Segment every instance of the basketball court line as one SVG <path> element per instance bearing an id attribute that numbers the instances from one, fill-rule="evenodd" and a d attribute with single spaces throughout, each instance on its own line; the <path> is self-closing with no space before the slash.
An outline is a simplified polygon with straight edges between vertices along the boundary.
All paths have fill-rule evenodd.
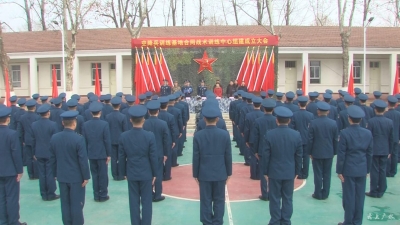
<path id="1" fill-rule="evenodd" d="M 229 195 L 227 185 L 225 185 L 225 199 L 227 210 L 228 215 L 229 225 L 234 225 L 232 217 L 232 213 L 230 203 Z"/>

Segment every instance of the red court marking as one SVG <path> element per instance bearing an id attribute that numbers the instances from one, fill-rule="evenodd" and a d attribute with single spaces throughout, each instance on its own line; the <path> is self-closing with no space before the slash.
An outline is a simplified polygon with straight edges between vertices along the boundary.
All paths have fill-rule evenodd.
<path id="1" fill-rule="evenodd" d="M 230 201 L 240 201 L 253 200 L 258 199 L 258 197 L 261 193 L 259 180 L 250 180 L 250 167 L 246 166 L 242 163 L 233 163 L 233 174 L 228 184 L 228 190 Z M 172 180 L 163 182 L 163 193 L 172 197 L 182 198 L 189 200 L 199 200 L 199 188 L 196 182 L 192 176 L 192 164 L 172 168 Z M 306 181 L 296 179 L 294 187 L 295 189 L 300 187 Z"/>

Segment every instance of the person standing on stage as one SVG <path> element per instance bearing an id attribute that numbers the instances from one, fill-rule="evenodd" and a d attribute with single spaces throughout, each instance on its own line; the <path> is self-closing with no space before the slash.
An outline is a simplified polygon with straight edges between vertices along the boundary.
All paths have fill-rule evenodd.
<path id="1" fill-rule="evenodd" d="M 133 124 L 133 129 L 125 132 L 119 137 L 119 166 L 124 176 L 126 176 L 128 181 L 129 201 L 131 224 L 150 225 L 152 220 L 152 194 L 153 186 L 156 180 L 158 163 L 157 156 L 157 147 L 155 137 L 153 133 L 143 129 L 143 125 L 145 121 L 144 117 L 147 113 L 147 108 L 141 105 L 130 107 L 129 112 L 131 116 L 130 122 Z"/>
<path id="2" fill-rule="evenodd" d="M 204 80 L 199 81 L 201 82 L 199 88 L 198 86 L 197 95 L 202 97 L 206 97 L 206 95 L 207 87 L 205 85 Z"/>
<path id="3" fill-rule="evenodd" d="M 234 93 L 237 91 L 237 87 L 232 80 L 231 80 L 228 85 L 226 89 L 226 96 L 227 98 L 232 97 L 234 97 Z"/>
<path id="4" fill-rule="evenodd" d="M 247 86 L 245 86 L 245 81 L 242 81 L 240 87 L 239 85 L 238 90 L 241 90 L 245 92 L 248 92 Z"/>
<path id="5" fill-rule="evenodd" d="M 225 187 L 232 173 L 232 163 L 231 140 L 228 132 L 218 128 L 216 126 L 220 112 L 219 108 L 213 107 L 212 104 L 208 104 L 203 107 L 202 112 L 207 125 L 206 129 L 196 132 L 194 136 L 193 145 L 193 176 L 195 180 L 199 185 L 200 191 L 200 221 L 204 224 L 223 224 L 223 220 L 225 204 Z"/>
<path id="6" fill-rule="evenodd" d="M 191 96 L 193 92 L 193 88 L 190 84 L 190 82 L 191 81 L 187 80 L 186 79 L 185 84 L 182 88 L 181 90 L 184 94 L 186 98 L 188 97 L 192 97 Z"/>
<path id="7" fill-rule="evenodd" d="M 161 85 L 160 94 L 161 97 L 170 95 L 172 90 L 168 83 L 168 80 L 166 79 L 164 80 L 164 84 L 162 87 Z"/>
<path id="8" fill-rule="evenodd" d="M 215 86 L 215 89 L 214 87 L 213 91 L 216 96 L 217 97 L 222 98 L 223 94 L 223 90 L 219 83 L 218 82 Z"/>
<path id="9" fill-rule="evenodd" d="M 75 111 L 67 111 L 60 115 L 64 127 L 63 131 L 53 135 L 50 141 L 50 156 L 49 163 L 56 178 L 59 183 L 62 217 L 63 224 L 69 224 L 84 225 L 84 220 L 83 209 L 85 202 L 85 188 L 90 178 L 90 176 L 85 139 L 74 131 L 77 124 L 76 118 L 79 112 Z"/>

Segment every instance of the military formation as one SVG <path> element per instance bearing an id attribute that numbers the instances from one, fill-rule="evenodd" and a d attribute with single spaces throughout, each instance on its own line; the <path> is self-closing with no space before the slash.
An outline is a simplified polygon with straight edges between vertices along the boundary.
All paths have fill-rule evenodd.
<path id="1" fill-rule="evenodd" d="M 162 184 L 173 178 L 172 167 L 179 166 L 178 157 L 183 155 L 185 146 L 187 125 L 190 118 L 189 106 L 185 99 L 192 94 L 193 89 L 187 80 L 184 87 L 171 89 L 166 80 L 160 91 L 161 98 L 149 92 L 136 96 L 120 93 L 97 96 L 92 93 L 87 94 L 88 103 L 80 104 L 80 95 L 72 95 L 68 101 L 63 92 L 56 99 L 34 94 L 30 100 L 14 96 L 10 97 L 11 107 L 0 106 L 0 142 L 4 143 L 0 148 L 0 188 L 2 199 L 1 203 L 6 213 L 0 215 L 0 224 L 27 224 L 19 221 L 19 189 L 24 165 L 30 180 L 39 179 L 40 195 L 45 202 L 60 199 L 63 224 L 84 224 L 85 187 L 91 177 L 93 185 L 93 200 L 100 203 L 110 200 L 108 192 L 108 165 L 111 164 L 111 175 L 114 182 L 127 180 L 129 193 L 129 207 L 131 224 L 152 224 L 152 203 L 163 201 Z M 234 98 L 229 107 L 229 117 L 233 126 L 233 139 L 249 170 L 249 179 L 260 181 L 260 200 L 269 201 L 270 224 L 289 224 L 293 213 L 293 196 L 295 179 L 308 179 L 311 160 L 315 190 L 310 196 L 317 200 L 327 200 L 330 192 L 332 166 L 336 155 L 336 172 L 342 183 L 343 195 L 344 221 L 338 224 L 362 224 L 364 202 L 365 196 L 381 199 L 387 188 L 386 177 L 393 177 L 397 174 L 398 152 L 400 136 L 400 95 L 390 96 L 384 101 L 380 92 L 374 92 L 375 100 L 368 106 L 368 97 L 358 88 L 354 89 L 355 97 L 344 91 L 339 90 L 339 98 L 333 99 L 331 89 L 324 93 L 310 92 L 306 97 L 302 91 L 282 93 L 269 90 L 257 96 L 248 92 L 242 83 L 233 94 Z M 204 224 L 223 224 L 226 185 L 232 175 L 232 158 L 231 139 L 214 93 L 200 86 L 199 90 L 206 99 L 199 97 L 195 103 L 196 121 L 196 130 L 193 140 L 193 176 L 200 189 L 200 221 Z M 366 192 L 366 175 L 370 175 L 370 190 Z M 57 181 L 60 195 L 56 195 Z"/>

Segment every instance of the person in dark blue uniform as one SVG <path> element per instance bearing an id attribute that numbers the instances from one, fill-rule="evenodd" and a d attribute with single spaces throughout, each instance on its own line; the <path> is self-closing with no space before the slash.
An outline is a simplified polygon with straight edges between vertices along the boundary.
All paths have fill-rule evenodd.
<path id="1" fill-rule="evenodd" d="M 197 95 L 202 97 L 206 97 L 207 86 L 206 88 L 204 81 L 205 80 L 201 80 L 200 86 L 199 86 L 197 91 Z"/>
<path id="2" fill-rule="evenodd" d="M 190 81 L 188 80 L 186 80 L 184 84 L 184 85 L 181 90 L 182 92 L 183 94 L 184 92 L 185 97 L 191 97 L 191 96 L 193 92 L 193 88 L 190 84 Z"/>
<path id="3" fill-rule="evenodd" d="M 105 117 L 114 110 L 110 102 L 112 97 L 111 94 L 106 94 L 104 98 L 104 103 L 102 111 L 103 118 L 107 118 Z"/>
<path id="4" fill-rule="evenodd" d="M 318 116 L 317 111 L 316 98 L 317 100 L 318 94 L 314 92 L 309 92 L 309 97 L 310 101 L 307 106 L 306 109 L 308 111 L 314 115 L 316 117 Z"/>
<path id="5" fill-rule="evenodd" d="M 229 106 L 229 110 L 228 115 L 229 113 L 229 119 L 231 120 L 233 132 L 233 137 L 232 141 L 236 141 L 237 135 L 237 131 L 236 127 L 234 123 L 234 121 L 236 110 L 236 106 L 239 101 L 239 96 L 237 92 L 236 91 L 233 95 L 234 98 L 233 101 L 230 102 Z"/>
<path id="6" fill-rule="evenodd" d="M 107 95 L 100 95 L 99 99 L 101 103 L 103 103 L 104 104 L 106 96 Z"/>
<path id="7" fill-rule="evenodd" d="M 324 101 L 330 105 L 329 113 L 328 113 L 327 117 L 335 121 L 337 121 L 338 117 L 338 115 L 337 108 L 333 105 L 331 103 L 332 99 L 332 95 L 328 93 L 324 93 L 323 95 Z"/>
<path id="8" fill-rule="evenodd" d="M 216 124 L 219 118 L 220 112 L 219 108 L 213 107 L 211 103 L 203 107 L 202 112 L 207 125 L 206 129 L 196 132 L 193 141 L 193 176 L 200 188 L 200 221 L 204 224 L 209 224 L 222 225 L 225 206 L 225 187 L 232 173 L 232 161 L 231 140 L 228 132 L 217 128 Z"/>
<path id="9" fill-rule="evenodd" d="M 111 139 L 110 130 L 108 122 L 101 120 L 100 119 L 103 107 L 102 103 L 94 102 L 89 107 L 93 117 L 91 120 L 85 122 L 83 128 L 83 132 L 82 136 L 85 138 L 87 151 L 88 151 L 88 157 L 90 165 L 90 169 L 93 181 L 93 188 L 94 200 L 97 202 L 103 202 L 109 200 L 108 191 L 108 164 L 111 159 Z"/>
<path id="10" fill-rule="evenodd" d="M 241 113 L 242 108 L 247 106 L 247 92 L 245 92 L 241 90 L 239 90 L 238 93 L 241 100 L 236 105 L 235 119 L 234 120 L 236 128 L 238 133 L 237 138 L 237 146 L 234 147 L 239 147 L 240 153 L 238 154 L 243 155 L 244 155 L 242 146 L 243 140 L 243 138 L 242 138 L 239 125 Z"/>
<path id="11" fill-rule="evenodd" d="M 359 97 L 359 107 L 363 110 L 365 114 L 365 118 L 363 120 L 366 122 L 373 117 L 374 117 L 374 112 L 372 108 L 366 104 L 367 100 L 368 100 L 368 96 L 365 94 L 361 94 L 357 97 Z"/>
<path id="12" fill-rule="evenodd" d="M 172 157 L 172 150 L 176 144 L 176 141 L 178 137 L 179 130 L 173 115 L 168 112 L 167 109 L 169 101 L 169 97 L 163 97 L 159 99 L 160 103 L 160 112 L 159 110 L 158 118 L 166 122 L 168 126 L 170 132 L 170 136 L 171 140 L 170 141 L 172 144 L 168 150 L 167 158 L 165 162 L 164 161 L 164 166 L 163 181 L 167 181 L 173 178 L 171 177 Z"/>
<path id="13" fill-rule="evenodd" d="M 34 154 L 32 132 L 32 123 L 38 120 L 39 118 L 38 114 L 36 114 L 36 101 L 32 99 L 26 102 L 26 104 L 28 111 L 20 118 L 20 122 L 17 128 L 17 130 L 24 143 L 23 152 L 25 155 L 25 162 L 27 166 L 28 175 L 30 180 L 37 179 L 39 178 L 38 168 L 37 161 L 33 159 Z"/>
<path id="14" fill-rule="evenodd" d="M 244 134 L 245 126 L 245 121 L 246 115 L 254 110 L 254 107 L 252 101 L 253 95 L 249 93 L 244 93 L 244 95 L 246 99 L 247 104 L 242 107 L 240 112 L 239 123 L 239 128 L 240 134 L 241 144 L 239 147 L 243 150 L 241 151 L 243 154 L 245 162 L 244 165 L 249 166 L 250 166 L 250 161 L 248 152 L 250 151 L 249 147 L 247 146 Z"/>
<path id="15" fill-rule="evenodd" d="M 339 131 L 340 131 L 350 126 L 350 123 L 348 119 L 348 115 L 347 108 L 352 105 L 353 105 L 355 99 L 351 96 L 350 95 L 346 95 L 344 98 L 344 103 L 346 108 L 341 110 L 339 114 L 339 117 L 337 121 Z M 362 122 L 361 120 L 360 122 Z"/>
<path id="16" fill-rule="evenodd" d="M 49 120 L 50 114 L 50 110 L 51 106 L 48 104 L 44 104 L 36 111 L 40 116 L 42 118 L 32 124 L 33 152 L 33 158 L 37 161 L 38 167 L 39 182 L 40 192 L 41 196 L 44 201 L 50 201 L 55 200 L 61 198 L 55 193 L 56 189 L 57 189 L 53 171 L 49 164 L 50 150 L 49 141 L 54 134 L 58 133 L 57 126 L 55 122 Z"/>
<path id="17" fill-rule="evenodd" d="M 170 95 L 172 90 L 168 83 L 168 80 L 166 79 L 164 80 L 164 84 L 162 87 L 161 85 L 160 94 L 161 97 Z"/>
<path id="18" fill-rule="evenodd" d="M 151 98 L 151 100 L 158 100 L 159 98 L 159 96 L 157 95 L 153 95 Z"/>
<path id="19" fill-rule="evenodd" d="M 36 93 L 32 95 L 32 99 L 35 100 L 36 104 L 36 110 L 41 106 L 40 102 L 39 104 L 38 101 L 40 97 L 41 96 L 37 93 Z"/>
<path id="20" fill-rule="evenodd" d="M 331 98 L 330 102 L 328 103 L 331 105 L 337 108 L 337 104 L 338 104 L 336 100 Z M 325 92 L 326 93 L 331 95 L 332 96 L 333 95 L 333 91 L 329 89 L 326 89 Z"/>
<path id="21" fill-rule="evenodd" d="M 240 87 L 239 85 L 238 90 L 240 90 L 244 92 L 248 92 L 247 86 L 245 85 L 245 81 L 242 81 Z"/>
<path id="22" fill-rule="evenodd" d="M 336 99 L 338 112 L 339 114 L 342 107 L 345 108 L 345 106 L 341 106 L 344 104 L 344 92 L 342 90 L 338 90 L 339 97 L 340 98 Z"/>
<path id="23" fill-rule="evenodd" d="M 111 170 L 113 179 L 117 181 L 124 180 L 125 178 L 119 170 L 118 163 L 118 142 L 120 135 L 124 132 L 129 130 L 128 121 L 126 116 L 122 113 L 119 110 L 122 102 L 120 97 L 114 97 L 111 101 L 112 106 L 114 110 L 106 116 L 105 121 L 109 122 L 108 123 L 111 136 L 111 143 L 112 147 L 111 152 Z"/>
<path id="24" fill-rule="evenodd" d="M 298 105 L 294 105 L 293 102 L 293 98 L 294 100 L 295 94 L 292 92 L 290 91 L 286 93 L 286 100 L 284 104 L 282 105 L 290 109 L 293 113 L 299 110 L 299 106 Z"/>
<path id="25" fill-rule="evenodd" d="M 277 116 L 277 122 L 278 126 L 276 129 L 268 131 L 265 138 L 266 143 L 264 148 L 262 157 L 264 161 L 263 164 L 264 168 L 263 172 L 265 177 L 269 182 L 269 207 L 271 219 L 270 218 L 269 224 L 273 225 L 278 224 L 291 224 L 290 220 L 293 213 L 293 203 L 294 181 L 300 173 L 302 156 L 303 152 L 302 145 L 302 140 L 299 133 L 288 126 L 293 115 L 292 111 L 285 107 L 277 107 L 273 110 Z"/>
<path id="26" fill-rule="evenodd" d="M 120 136 L 119 143 L 119 164 L 120 170 L 127 178 L 128 182 L 130 215 L 132 224 L 150 225 L 152 220 L 152 187 L 156 181 L 158 163 L 157 148 L 155 136 L 152 132 L 146 131 L 142 128 L 145 121 L 144 117 L 147 113 L 147 108 L 142 105 L 130 107 L 129 112 L 131 116 L 130 122 L 133 124 L 133 129 L 125 132 Z"/>
<path id="27" fill-rule="evenodd" d="M 126 116 L 128 125 L 128 130 L 132 129 L 132 124 L 128 121 L 130 120 L 130 116 L 129 111 L 128 111 L 130 107 L 134 106 L 136 99 L 136 97 L 132 95 L 127 95 L 125 98 L 125 99 L 127 103 L 127 104 L 126 108 L 122 110 L 122 114 L 124 114 Z"/>
<path id="28" fill-rule="evenodd" d="M 76 94 L 75 94 L 71 96 L 71 99 L 73 99 L 77 101 L 78 103 L 77 102 L 77 107 L 76 109 L 82 117 L 83 119 L 84 113 L 85 110 L 83 105 L 79 103 L 80 99 L 80 95 Z M 68 103 L 67 101 L 67 105 L 68 107 Z"/>
<path id="29" fill-rule="evenodd" d="M 48 104 L 48 96 L 42 96 L 40 97 L 41 105 L 46 104 Z"/>
<path id="30" fill-rule="evenodd" d="M 301 136 L 302 140 L 303 153 L 302 160 L 302 166 L 298 179 L 307 179 L 309 174 L 309 168 L 310 160 L 308 152 L 306 150 L 309 137 L 309 126 L 311 122 L 314 118 L 314 115 L 306 110 L 307 102 L 308 102 L 308 98 L 304 96 L 302 96 L 298 98 L 298 104 L 300 109 L 296 112 L 294 112 L 291 122 L 290 126 L 295 130 L 299 132 Z"/>
<path id="31" fill-rule="evenodd" d="M 393 132 L 394 138 L 393 136 L 394 144 L 390 159 L 388 159 L 386 174 L 387 177 L 394 177 L 397 173 L 398 154 L 399 150 L 400 136 L 400 112 L 396 110 L 395 109 L 397 102 L 397 98 L 393 96 L 389 96 L 388 99 L 388 111 L 384 113 L 384 117 L 391 119 L 393 124 Z"/>
<path id="32" fill-rule="evenodd" d="M 145 98 L 146 96 L 144 104 L 146 106 L 149 101 L 151 101 L 151 99 L 153 95 L 154 94 L 150 91 L 146 91 L 148 92 L 145 92 Z M 148 117 L 148 113 L 145 118 L 146 120 Z"/>
<path id="33" fill-rule="evenodd" d="M 156 179 L 154 185 L 153 203 L 154 202 L 164 201 L 165 197 L 161 195 L 162 193 L 162 187 L 164 164 L 166 161 L 170 151 L 171 147 L 171 141 L 170 132 L 168 126 L 166 122 L 158 118 L 159 111 L 160 107 L 160 101 L 150 101 L 147 105 L 149 112 L 150 117 L 145 122 L 143 126 L 144 130 L 152 132 L 154 134 L 156 142 L 157 156 L 158 163 L 157 164 Z"/>
<path id="34" fill-rule="evenodd" d="M 268 97 L 269 98 L 273 98 L 273 97 L 275 93 L 275 91 L 270 89 L 267 91 Z"/>
<path id="35" fill-rule="evenodd" d="M 264 100 L 267 96 L 267 92 L 263 91 L 260 92 L 260 97 Z"/>
<path id="36" fill-rule="evenodd" d="M 280 92 L 276 92 L 276 99 L 277 97 L 276 101 L 276 105 L 277 107 L 279 106 L 283 106 L 284 102 L 283 104 L 282 99 L 284 94 Z"/>
<path id="37" fill-rule="evenodd" d="M 260 179 L 261 194 L 259 197 L 260 200 L 268 201 L 269 199 L 268 194 L 267 181 L 264 176 L 263 171 L 263 152 L 265 141 L 264 141 L 266 133 L 270 130 L 275 129 L 277 126 L 276 121 L 276 117 L 272 115 L 274 109 L 276 105 L 276 101 L 271 98 L 267 98 L 262 101 L 262 104 L 264 112 L 264 116 L 256 119 L 254 123 L 254 126 L 250 134 L 250 145 L 251 143 L 253 153 L 257 159 L 258 168 L 256 172 Z"/>
<path id="38" fill-rule="evenodd" d="M 59 184 L 61 204 L 62 218 L 63 224 L 84 225 L 84 220 L 83 209 L 85 202 L 85 187 L 90 179 L 90 175 L 85 140 L 82 136 L 74 132 L 76 125 L 76 118 L 79 113 L 76 111 L 67 111 L 60 115 L 64 127 L 63 131 L 53 135 L 50 141 L 50 156 L 49 163 L 56 178 Z"/>
<path id="39" fill-rule="evenodd" d="M 92 119 L 93 117 L 93 116 L 91 112 L 88 107 L 88 109 L 86 109 L 84 113 L 84 117 L 85 121 L 88 121 Z M 98 98 L 99 99 L 96 95 L 92 95 L 89 100 L 90 100 L 90 103 L 89 108 L 91 104 L 98 102 Z M 103 120 L 105 119 L 104 114 L 101 114 L 100 119 Z"/>
<path id="40" fill-rule="evenodd" d="M 257 162 L 257 158 L 253 152 L 252 148 L 252 144 L 250 142 L 250 134 L 253 129 L 256 120 L 259 118 L 264 116 L 264 113 L 260 110 L 261 106 L 262 100 L 260 97 L 253 97 L 252 102 L 253 100 L 253 104 L 254 110 L 246 114 L 245 118 L 244 129 L 244 140 L 246 144 L 245 153 L 245 158 L 247 158 L 250 165 L 250 179 L 257 180 L 259 180 L 259 173 L 257 173 L 257 169 L 258 167 Z"/>
<path id="41" fill-rule="evenodd" d="M 62 120 L 60 116 L 61 114 L 65 112 L 62 108 L 61 110 L 61 99 L 59 98 L 54 98 L 56 99 L 52 99 L 54 107 L 50 110 L 50 117 L 49 119 L 54 122 L 56 122 L 57 126 L 58 126 L 58 130 L 61 131 L 64 129 L 62 124 Z"/>
<path id="42" fill-rule="evenodd" d="M 174 107 L 180 110 L 181 119 L 183 124 L 182 130 L 182 134 L 179 138 L 178 141 L 177 156 L 183 156 L 183 155 L 184 135 L 187 124 L 188 118 L 187 120 L 187 115 L 185 112 L 185 106 L 182 104 L 180 104 L 181 93 L 179 92 L 178 92 L 174 94 L 176 98 L 175 100 Z"/>
<path id="43" fill-rule="evenodd" d="M 68 108 L 66 102 L 66 94 L 64 93 L 60 93 L 58 97 L 59 98 L 61 99 L 61 109 L 65 111 L 68 111 Z"/>
<path id="44" fill-rule="evenodd" d="M 187 123 L 190 119 L 190 114 L 189 105 L 186 101 L 185 97 L 183 93 L 181 93 L 181 95 L 179 103 L 183 105 L 184 107 L 184 118 L 186 119 L 186 123 L 187 125 Z M 186 125 L 184 129 L 183 132 L 183 141 L 186 142 L 187 140 L 187 127 Z M 185 148 L 185 146 L 182 147 Z"/>
<path id="45" fill-rule="evenodd" d="M 354 87 L 355 100 L 354 105 L 360 106 L 360 101 L 359 96 L 362 92 L 362 90 L 360 88 L 356 87 L 355 89 Z"/>
<path id="46" fill-rule="evenodd" d="M 375 112 L 375 117 L 371 118 L 368 122 L 368 128 L 371 132 L 373 137 L 373 154 L 370 181 L 370 192 L 366 193 L 367 196 L 377 198 L 381 198 L 384 194 L 387 188 L 386 172 L 387 166 L 388 158 L 390 158 L 394 148 L 394 144 L 399 142 L 394 140 L 394 134 L 393 121 L 390 119 L 385 117 L 384 115 L 387 105 L 383 100 L 378 99 L 373 102 L 375 106 L 374 110 Z"/>
<path id="47" fill-rule="evenodd" d="M 23 173 L 23 165 L 21 153 L 21 147 L 18 135 L 18 133 L 8 127 L 12 110 L 4 106 L 0 106 L 0 156 L 0 208 L 2 209 L 2 213 L 0 213 L 0 224 L 15 225 L 26 225 L 27 223 L 23 222 L 19 222 L 20 217 L 19 213 L 20 209 L 19 203 L 20 193 L 20 183 Z"/>
<path id="48" fill-rule="evenodd" d="M 179 138 L 181 138 L 183 131 L 183 123 L 182 119 L 181 110 L 175 107 L 174 108 L 176 97 L 175 93 L 171 95 L 169 97 L 169 101 L 167 109 L 167 113 L 168 112 L 174 116 L 175 126 L 175 134 L 177 135 L 175 138 L 175 144 L 173 148 L 172 147 L 172 152 L 171 159 L 172 167 L 176 167 L 180 165 L 177 163 L 178 149 L 179 142 Z"/>
<path id="49" fill-rule="evenodd" d="M 297 97 L 294 101 L 293 99 L 293 104 L 297 106 L 298 104 L 298 98 L 302 96 L 303 96 L 303 91 L 301 90 L 296 90 L 296 93 Z"/>
<path id="50" fill-rule="evenodd" d="M 219 117 L 219 119 L 216 124 L 217 128 L 222 129 L 226 131 L 227 131 L 226 123 L 224 119 L 222 118 L 222 114 L 220 114 Z M 200 119 L 196 127 L 196 132 L 207 128 L 205 127 L 207 126 L 205 120 L 201 119 Z M 212 101 L 211 103 L 207 103 L 207 108 L 209 104 L 211 107 L 215 107 L 215 108 L 219 109 L 219 103 L 217 102 Z M 209 102 L 211 101 L 209 100 L 205 100 Z"/>
<path id="51" fill-rule="evenodd" d="M 328 117 L 328 115 L 332 106 L 325 102 L 317 102 L 318 112 L 319 117 L 311 121 L 309 128 L 308 147 L 303 149 L 309 155 L 312 160 L 314 175 L 314 184 L 315 188 L 312 197 L 319 200 L 323 200 L 328 198 L 330 192 L 331 174 L 333 158 L 337 153 L 338 131 L 336 122 Z"/>
<path id="52" fill-rule="evenodd" d="M 88 102 L 84 103 L 83 107 L 84 109 L 85 112 L 88 108 L 91 102 L 90 100 L 93 95 L 94 97 L 94 93 L 93 92 L 89 92 L 87 95 Z"/>
<path id="53" fill-rule="evenodd" d="M 78 111 L 79 113 L 79 115 L 77 117 L 77 125 L 75 131 L 76 132 L 79 134 L 82 134 L 83 125 L 85 121 L 84 118 L 77 109 L 78 105 L 78 100 L 74 99 L 71 99 L 67 101 L 68 111 Z"/>
<path id="54" fill-rule="evenodd" d="M 15 121 L 15 114 L 18 110 L 18 107 L 16 106 L 18 98 L 16 97 L 18 96 L 11 96 L 9 99 L 11 106 L 10 105 L 11 110 L 10 117 L 10 121 L 9 128 L 13 130 L 17 130 L 17 127 Z"/>
<path id="55" fill-rule="evenodd" d="M 371 132 L 364 128 L 360 127 L 359 123 L 365 116 L 364 110 L 357 106 L 349 106 L 347 110 L 350 126 L 340 132 L 340 137 L 338 145 L 336 172 L 342 183 L 343 198 L 342 198 L 344 211 L 344 222 L 337 223 L 340 225 L 349 225 L 347 224 L 361 225 L 363 220 L 363 213 L 365 196 L 366 178 L 370 171 L 372 159 L 373 138 Z"/>
<path id="56" fill-rule="evenodd" d="M 142 94 L 138 96 L 139 101 L 139 105 L 145 105 L 146 95 L 144 94 Z"/>
<path id="57" fill-rule="evenodd" d="M 13 118 L 12 116 L 13 121 L 12 121 L 14 125 L 11 125 L 11 128 L 15 128 L 16 132 L 19 126 L 21 117 L 26 113 L 26 108 L 25 103 L 26 105 L 26 99 L 24 98 L 19 98 L 17 102 L 19 106 L 19 107 L 18 111 L 14 113 Z M 22 138 L 19 134 L 20 147 L 21 145 L 22 153 L 21 152 L 24 166 L 26 166 L 25 160 L 26 161 L 25 157 L 26 157 L 24 153 L 23 155 L 23 136 Z"/>

